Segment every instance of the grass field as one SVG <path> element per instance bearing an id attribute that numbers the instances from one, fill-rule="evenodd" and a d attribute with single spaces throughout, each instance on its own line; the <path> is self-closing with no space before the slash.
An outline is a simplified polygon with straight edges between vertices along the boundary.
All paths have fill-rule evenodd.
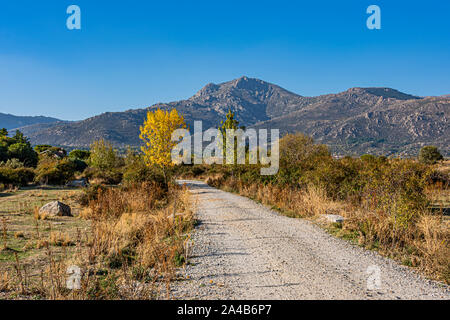
<path id="1" fill-rule="evenodd" d="M 0 299 L 157 299 L 170 296 L 170 283 L 176 280 L 176 269 L 187 263 L 189 234 L 194 222 L 187 191 L 175 185 L 165 190 L 152 183 L 144 183 L 122 188 L 106 186 L 101 191 L 97 191 L 97 197 L 88 201 L 86 207 L 79 204 L 87 202 L 81 200 L 88 190 L 52 187 L 32 187 L 0 193 Z M 56 199 L 72 207 L 73 217 L 47 217 L 39 214 L 39 207 Z M 66 284 L 72 267 L 78 268 L 81 272 L 80 287 L 73 291 Z"/>
<path id="2" fill-rule="evenodd" d="M 78 189 L 73 189 L 53 187 L 30 187 L 22 190 L 0 194 L 0 219 L 1 235 L 0 258 L 0 276 L 4 278 L 21 277 L 25 278 L 29 281 L 41 277 L 41 272 L 48 264 L 50 249 L 52 257 L 57 259 L 63 256 L 68 259 L 75 251 L 75 243 L 82 245 L 85 241 L 85 236 L 89 229 L 90 221 L 78 218 L 80 207 L 75 200 L 82 191 Z M 71 206 L 74 217 L 55 217 L 42 219 L 36 219 L 35 210 L 48 202 L 58 200 Z"/>

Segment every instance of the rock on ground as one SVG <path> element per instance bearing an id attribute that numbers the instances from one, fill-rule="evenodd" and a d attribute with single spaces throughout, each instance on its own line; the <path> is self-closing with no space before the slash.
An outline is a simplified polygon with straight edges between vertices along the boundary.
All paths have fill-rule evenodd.
<path id="1" fill-rule="evenodd" d="M 88 184 L 86 180 L 87 179 L 80 179 L 78 180 L 74 180 L 67 183 L 66 186 L 71 187 L 86 187 Z"/>
<path id="2" fill-rule="evenodd" d="M 71 210 L 70 206 L 58 201 L 54 201 L 46 204 L 42 207 L 40 208 L 39 212 L 40 214 L 44 214 L 44 213 L 51 217 L 54 216 L 72 216 Z"/>

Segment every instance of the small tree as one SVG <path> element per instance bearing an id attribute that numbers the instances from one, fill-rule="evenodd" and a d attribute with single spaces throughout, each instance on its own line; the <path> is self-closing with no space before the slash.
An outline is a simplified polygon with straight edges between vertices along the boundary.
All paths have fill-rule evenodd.
<path id="1" fill-rule="evenodd" d="M 301 133 L 296 133 L 294 134 L 288 134 L 280 139 L 280 165 L 285 168 L 296 166 L 302 167 L 307 166 L 311 166 L 317 164 L 318 159 L 329 158 L 331 157 L 328 149 L 325 145 L 315 144 L 313 138 L 312 138 Z"/>
<path id="2" fill-rule="evenodd" d="M 94 142 L 90 147 L 91 148 L 89 161 L 92 167 L 96 168 L 102 171 L 107 171 L 116 168 L 118 161 L 117 157 L 116 152 L 111 144 L 103 139 L 101 139 Z"/>
<path id="3" fill-rule="evenodd" d="M 15 135 L 14 134 L 13 138 L 17 143 L 21 143 L 30 144 L 28 138 L 24 136 L 22 132 L 18 130 L 16 130 Z"/>
<path id="4" fill-rule="evenodd" d="M 25 166 L 31 167 L 35 167 L 37 165 L 38 161 L 38 156 L 29 143 L 20 142 L 20 143 L 11 144 L 8 148 L 8 158 L 10 159 L 14 158 L 25 164 Z"/>
<path id="5" fill-rule="evenodd" d="M 90 152 L 86 150 L 82 150 L 76 149 L 69 153 L 69 157 L 72 158 L 83 160 L 85 160 L 89 159 L 90 155 Z"/>
<path id="6" fill-rule="evenodd" d="M 143 126 L 140 127 L 140 137 L 146 145 L 141 148 L 144 154 L 144 158 L 145 162 L 148 166 L 153 165 L 160 167 L 163 173 L 166 184 L 167 182 L 167 168 L 173 166 L 171 156 L 171 152 L 177 143 L 171 140 L 172 134 L 176 129 L 186 128 L 186 125 L 183 116 L 179 115 L 176 109 L 169 111 L 159 109 L 155 111 L 149 111 L 147 114 L 147 118 L 144 122 Z"/>
<path id="7" fill-rule="evenodd" d="M 442 154 L 441 154 L 436 146 L 424 146 L 420 151 L 419 153 L 418 160 L 423 163 L 428 164 L 434 164 L 438 161 L 442 160 L 443 158 Z"/>
<path id="8" fill-rule="evenodd" d="M 245 127 L 243 126 L 239 127 L 239 121 L 235 119 L 235 113 L 233 113 L 230 108 L 227 114 L 226 113 L 226 118 L 225 120 L 220 122 L 219 129 L 221 136 L 222 134 L 222 139 L 218 141 L 219 147 L 222 148 L 223 157 L 226 158 L 226 131 L 229 130 L 245 129 Z M 234 139 L 234 162 L 236 165 L 237 161 L 237 150 L 236 139 Z"/>

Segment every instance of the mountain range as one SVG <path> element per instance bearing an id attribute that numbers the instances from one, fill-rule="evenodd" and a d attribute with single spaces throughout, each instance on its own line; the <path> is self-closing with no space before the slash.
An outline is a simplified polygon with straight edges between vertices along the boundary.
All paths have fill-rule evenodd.
<path id="1" fill-rule="evenodd" d="M 0 111 L 0 127 L 9 130 L 21 127 L 37 124 L 49 124 L 61 121 L 61 120 L 54 118 L 42 116 L 17 116 L 9 114 L 1 113 Z"/>
<path id="2" fill-rule="evenodd" d="M 63 122 L 47 117 L 43 122 L 24 123 L 20 128 L 31 140 L 33 144 L 47 144 L 71 147 L 87 147 L 96 139 L 103 138 L 120 147 L 140 145 L 139 130 L 148 110 L 176 108 L 183 115 L 191 128 L 194 120 L 202 120 L 204 130 L 210 127 L 216 127 L 230 108 L 243 126 L 257 128 L 278 128 L 282 134 L 296 132 L 302 132 L 311 136 L 318 142 L 327 144 L 335 154 L 359 155 L 364 153 L 411 156 L 415 155 L 423 145 L 437 145 L 445 156 L 450 156 L 450 132 L 449 128 L 450 96 L 422 97 L 411 95 L 389 88 L 352 88 L 340 93 L 309 97 L 298 95 L 268 82 L 243 76 L 238 79 L 218 84 L 209 83 L 189 99 L 167 103 L 158 103 L 150 107 L 119 112 L 109 112 L 81 121 Z M 5 126 L 0 116 L 0 127 Z"/>

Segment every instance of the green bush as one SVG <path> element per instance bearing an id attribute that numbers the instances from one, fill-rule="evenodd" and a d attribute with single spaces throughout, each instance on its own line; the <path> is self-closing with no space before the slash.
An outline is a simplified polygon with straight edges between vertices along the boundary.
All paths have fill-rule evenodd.
<path id="1" fill-rule="evenodd" d="M 38 161 L 38 157 L 37 153 L 33 149 L 29 141 L 18 129 L 13 137 L 7 137 L 7 130 L 1 130 L 0 139 L 0 161 L 6 161 L 13 158 L 17 159 L 21 162 L 28 167 L 35 167 Z"/>
<path id="2" fill-rule="evenodd" d="M 13 169 L 23 168 L 24 166 L 24 164 L 17 159 L 13 158 L 14 159 L 9 159 L 5 162 L 0 162 L 0 166 L 7 167 Z"/>
<path id="3" fill-rule="evenodd" d="M 95 185 L 91 185 L 88 187 L 83 189 L 83 193 L 79 196 L 77 200 L 81 205 L 86 206 L 88 205 L 90 201 L 99 199 L 98 198 L 99 191 L 104 192 L 107 190 L 107 187 L 97 184 L 93 184 Z"/>
<path id="4" fill-rule="evenodd" d="M 65 184 L 74 178 L 75 173 L 77 170 L 77 166 L 75 162 L 67 158 L 60 160 L 55 159 L 50 157 L 43 157 L 40 161 L 37 167 L 35 181 L 41 184 L 61 185 Z"/>
<path id="5" fill-rule="evenodd" d="M 25 186 L 32 182 L 33 182 L 35 175 L 34 170 L 30 168 L 16 168 L 16 169 L 5 167 L 0 167 L 0 183 L 5 184 L 9 184 L 17 186 Z"/>
<path id="6" fill-rule="evenodd" d="M 232 170 L 224 166 L 220 168 L 221 178 L 220 183 L 228 186 L 232 180 L 237 181 L 244 186 L 256 183 L 263 185 L 270 184 L 274 186 L 288 187 L 296 189 L 306 189 L 310 186 L 314 186 L 325 191 L 327 196 L 332 199 L 346 201 L 356 206 L 361 206 L 375 212 L 382 212 L 392 219 L 392 225 L 396 228 L 406 228 L 416 221 L 420 213 L 427 209 L 428 203 L 425 193 L 425 187 L 432 182 L 442 185 L 447 185 L 448 177 L 434 172 L 426 165 L 412 160 L 388 159 L 382 156 L 365 155 L 359 158 L 346 157 L 342 159 L 333 159 L 322 146 L 314 146 L 312 140 L 302 135 L 289 135 L 280 140 L 280 168 L 278 174 L 273 176 L 260 176 L 259 166 L 237 166 Z M 212 174 L 212 166 L 206 170 L 208 174 Z M 185 173 L 193 168 L 183 168 Z"/>
<path id="7" fill-rule="evenodd" d="M 361 188 L 361 183 L 359 175 L 359 171 L 361 167 L 361 163 L 359 160 L 350 158 L 345 158 L 340 160 L 330 159 L 323 161 L 317 162 L 315 166 L 312 170 L 308 170 L 301 178 L 301 186 L 305 187 L 311 184 L 324 189 L 330 198 L 342 200 L 345 199 L 358 199 Z"/>
<path id="8" fill-rule="evenodd" d="M 90 180 L 94 179 L 99 180 L 101 180 L 96 182 L 113 185 L 118 184 L 122 182 L 123 174 L 120 168 L 116 168 L 108 170 L 101 170 L 97 168 L 89 167 L 83 173 L 85 177 L 89 180 Z"/>
<path id="9" fill-rule="evenodd" d="M 150 167 L 146 165 L 144 161 L 143 156 L 135 153 L 129 150 L 125 159 L 125 166 L 123 170 L 123 182 L 126 184 L 132 184 L 144 182 L 149 181 L 153 181 L 161 185 L 161 186 L 165 185 L 165 180 L 161 170 L 156 167 Z"/>
<path id="10" fill-rule="evenodd" d="M 69 161 L 73 162 L 73 163 L 75 166 L 75 171 L 80 173 L 84 171 L 84 170 L 88 168 L 88 164 L 84 161 L 77 158 L 73 159 L 74 158 L 69 158 Z"/>
<path id="11" fill-rule="evenodd" d="M 69 154 L 70 159 L 71 158 L 83 160 L 88 160 L 91 154 L 90 151 L 84 150 L 74 149 L 76 150 L 72 150 Z"/>
<path id="12" fill-rule="evenodd" d="M 295 134 L 289 134 L 280 139 L 280 166 L 284 168 L 299 167 L 306 169 L 314 167 L 317 162 L 323 159 L 328 159 L 332 157 L 327 147 L 324 145 L 315 144 L 313 139 L 301 133 L 297 133 Z"/>
<path id="13" fill-rule="evenodd" d="M 120 166 L 120 160 L 117 154 L 112 145 L 108 142 L 102 139 L 94 142 L 91 146 L 91 150 L 90 155 L 89 162 L 92 167 L 100 170 L 105 172 L 108 171 L 112 171 Z"/>
<path id="14" fill-rule="evenodd" d="M 426 146 L 422 148 L 421 147 L 418 158 L 419 161 L 426 164 L 434 164 L 443 159 L 442 155 L 439 151 L 437 147 L 433 146 Z"/>

